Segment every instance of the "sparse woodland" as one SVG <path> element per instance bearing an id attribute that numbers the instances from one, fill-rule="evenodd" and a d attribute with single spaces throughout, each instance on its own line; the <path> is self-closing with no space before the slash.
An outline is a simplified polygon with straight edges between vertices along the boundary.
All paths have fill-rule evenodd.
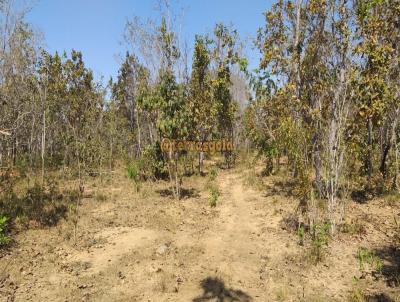
<path id="1" fill-rule="evenodd" d="M 0 4 L 0 247 L 5 252 L 14 249 L 19 235 L 32 229 L 54 228 L 64 220 L 71 231 L 71 246 L 79 250 L 86 226 L 81 222 L 87 198 L 93 198 L 100 203 L 105 196 L 94 193 L 93 183 L 121 179 L 134 189 L 133 195 L 146 200 L 146 190 L 154 191 L 164 185 L 162 192 L 172 204 L 195 197 L 188 188 L 197 182 L 205 185 L 206 211 L 218 211 L 220 199 L 227 187 L 219 178 L 220 174 L 236 185 L 228 171 L 243 171 L 244 183 L 256 191 L 265 191 L 273 179 L 283 184 L 290 210 L 281 220 L 289 242 L 311 254 L 313 266 L 328 259 L 330 243 L 339 240 L 343 233 L 362 234 L 364 228 L 349 218 L 355 207 L 374 207 L 374 202 L 386 200 L 390 208 L 388 216 L 375 215 L 376 226 L 390 220 L 391 269 L 386 272 L 384 258 L 362 246 L 357 246 L 356 258 L 362 268 L 367 264 L 391 282 L 389 293 L 369 300 L 357 289 L 350 295 L 351 301 L 400 301 L 400 0 L 277 0 L 270 10 L 261 13 L 265 18 L 252 42 L 262 55 L 258 68 L 250 71 L 244 41 L 232 25 L 217 24 L 210 34 L 196 35 L 192 50 L 179 38 L 179 17 L 173 15 L 166 1 L 157 20 L 144 20 L 138 17 L 128 21 L 122 35 L 129 52 L 123 54 L 117 78 L 95 81 L 92 71 L 85 66 L 85 54 L 78 50 L 50 53 L 45 50 L 41 36 L 26 21 L 26 12 L 14 6 L 12 0 L 2 0 Z M 227 138 L 235 143 L 235 151 L 218 154 L 178 151 L 163 152 L 160 141 L 164 138 L 202 142 Z M 223 282 L 220 301 L 252 301 L 249 296 L 225 288 Z M 304 287 L 299 296 L 283 296 L 282 301 L 306 301 Z M 331 301 L 345 301 L 346 294 Z M 192 301 L 214 301 L 205 297 Z M 165 301 L 158 297 L 154 301 Z"/>

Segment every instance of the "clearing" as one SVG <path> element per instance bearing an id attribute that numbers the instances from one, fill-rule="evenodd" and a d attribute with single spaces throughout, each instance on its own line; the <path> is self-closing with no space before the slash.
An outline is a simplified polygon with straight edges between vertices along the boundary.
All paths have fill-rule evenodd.
<path id="1" fill-rule="evenodd" d="M 172 198 L 167 182 L 146 183 L 138 194 L 123 173 L 102 181 L 94 180 L 86 187 L 94 192 L 93 197 L 84 199 L 80 207 L 77 244 L 74 245 L 72 225 L 68 220 L 61 221 L 55 228 L 22 230 L 15 238 L 15 244 L 3 254 L 0 260 L 0 301 L 225 301 L 357 301 L 362 292 L 367 301 L 400 301 L 399 290 L 391 272 L 398 270 L 399 252 L 393 248 L 391 243 L 395 232 L 394 217 L 399 217 L 399 206 L 388 205 L 382 200 L 374 200 L 367 204 L 349 203 L 347 216 L 353 228 L 329 241 L 329 246 L 323 249 L 324 257 L 318 264 L 311 263 L 312 243 L 306 239 L 304 245 L 299 245 L 299 235 L 284 223 L 297 208 L 297 201 L 291 197 L 283 177 L 270 176 L 262 179 L 262 190 L 246 184 L 250 171 L 248 167 L 241 166 L 230 170 L 220 170 L 217 177 L 220 194 L 215 209 L 208 205 L 209 193 L 206 189 L 207 177 L 194 176 L 184 182 L 184 199 L 177 201 Z M 378 274 L 372 270 L 361 270 L 357 254 L 361 246 L 382 258 L 382 271 Z"/>

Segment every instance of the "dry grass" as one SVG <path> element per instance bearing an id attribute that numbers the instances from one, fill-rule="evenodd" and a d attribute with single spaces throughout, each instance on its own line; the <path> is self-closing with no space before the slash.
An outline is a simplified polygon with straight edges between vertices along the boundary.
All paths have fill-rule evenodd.
<path id="1" fill-rule="evenodd" d="M 393 217 L 397 210 L 382 200 L 375 200 L 366 204 L 349 203 L 346 222 L 341 226 L 341 232 L 326 244 L 305 233 L 303 246 L 299 245 L 298 221 L 294 215 L 298 202 L 290 193 L 290 183 L 281 175 L 262 177 L 258 171 L 261 167 L 251 168 L 244 166 L 231 170 L 220 169 L 214 181 L 219 185 L 220 194 L 216 208 L 210 208 L 208 204 L 209 193 L 208 188 L 211 161 L 206 161 L 206 176 L 194 175 L 183 179 L 183 187 L 185 194 L 181 200 L 175 200 L 171 194 L 169 181 L 144 182 L 138 193 L 122 169 L 105 177 L 85 178 L 85 193 L 90 192 L 80 205 L 77 245 L 73 246 L 73 229 L 68 217 L 52 228 L 22 231 L 14 237 L 21 250 L 12 249 L 1 262 L 12 261 L 8 279 L 20 287 L 15 292 L 9 282 L 3 285 L 17 301 L 29 299 L 27 284 L 43 284 L 41 289 L 33 289 L 33 293 L 44 299 L 67 297 L 80 300 L 86 295 L 94 300 L 106 301 L 108 292 L 123 301 L 133 297 L 139 301 L 191 301 L 197 297 L 203 297 L 201 281 L 216 275 L 225 295 L 231 294 L 244 299 L 251 296 L 254 301 L 331 301 L 370 301 L 382 294 L 396 302 L 399 286 L 388 282 L 393 279 L 397 261 L 390 247 L 396 230 Z M 383 262 L 382 273 L 375 278 L 374 268 L 366 275 L 360 270 L 357 252 L 361 246 L 381 257 Z M 74 181 L 67 179 L 59 183 L 64 189 L 74 187 Z M 156 254 L 157 248 L 166 244 L 169 250 L 163 255 Z M 286 217 L 294 217 L 293 228 L 284 227 Z M 57 285 L 45 283 L 45 278 L 55 279 Z M 322 247 L 324 256 L 320 258 L 315 251 Z M 31 265 L 33 270 L 32 276 L 26 272 Z M 74 264 L 87 262 L 87 267 Z M 252 182 L 242 183 L 250 176 Z M 317 256 L 320 261 L 310 261 Z M 120 270 L 124 277 L 117 277 Z M 31 261 L 36 264 L 25 265 Z"/>

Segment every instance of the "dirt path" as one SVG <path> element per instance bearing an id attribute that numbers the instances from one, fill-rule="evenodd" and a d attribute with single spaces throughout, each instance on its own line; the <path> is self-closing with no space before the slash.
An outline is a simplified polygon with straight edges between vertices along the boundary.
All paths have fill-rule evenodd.
<path id="1" fill-rule="evenodd" d="M 210 225 L 209 229 L 196 239 L 202 251 L 201 256 L 196 260 L 197 264 L 190 268 L 191 274 L 189 280 L 180 287 L 179 293 L 173 301 L 215 301 L 274 301 L 271 295 L 276 289 L 272 280 L 273 270 L 270 259 L 279 262 L 286 256 L 287 244 L 288 240 L 284 241 L 277 235 L 280 229 L 279 224 L 280 218 L 273 215 L 272 210 L 267 208 L 264 200 L 260 198 L 261 193 L 243 185 L 243 175 L 238 171 L 221 172 L 218 179 L 221 195 L 217 207 L 218 216 L 213 220 L 202 220 Z M 193 300 L 193 293 L 199 292 L 199 284 L 204 291 Z M 193 238 L 185 243 L 193 245 Z"/>
<path id="2" fill-rule="evenodd" d="M 262 220 L 256 216 L 259 214 L 252 203 L 252 192 L 245 190 L 239 175 L 227 173 L 222 173 L 218 180 L 220 186 L 221 196 L 218 205 L 218 209 L 219 215 L 210 228 L 200 239 L 201 244 L 204 248 L 204 252 L 200 262 L 207 264 L 209 269 L 209 276 L 198 276 L 215 283 L 215 289 L 210 289 L 210 296 L 218 295 L 219 290 L 223 292 L 219 295 L 229 301 L 229 296 L 238 301 L 250 301 L 250 293 L 256 297 L 264 296 L 265 291 L 263 284 L 260 280 L 259 273 L 261 261 L 259 251 L 264 247 L 260 237 Z M 225 285 L 218 283 L 222 280 L 229 285 Z M 181 301 L 189 301 L 184 299 Z"/>

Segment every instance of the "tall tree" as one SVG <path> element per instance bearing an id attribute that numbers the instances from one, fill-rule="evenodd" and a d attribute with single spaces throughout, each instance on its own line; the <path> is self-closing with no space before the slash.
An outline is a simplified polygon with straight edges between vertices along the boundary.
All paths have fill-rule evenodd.
<path id="1" fill-rule="evenodd" d="M 211 69 L 210 71 L 211 56 L 209 46 L 211 42 L 208 37 L 196 36 L 190 84 L 190 93 L 188 103 L 191 124 L 190 129 L 192 134 L 192 138 L 202 142 L 206 141 L 216 129 L 215 128 L 215 120 L 217 117 L 217 103 L 213 97 L 212 92 Z M 199 173 L 202 173 L 202 153 L 199 151 Z"/>

